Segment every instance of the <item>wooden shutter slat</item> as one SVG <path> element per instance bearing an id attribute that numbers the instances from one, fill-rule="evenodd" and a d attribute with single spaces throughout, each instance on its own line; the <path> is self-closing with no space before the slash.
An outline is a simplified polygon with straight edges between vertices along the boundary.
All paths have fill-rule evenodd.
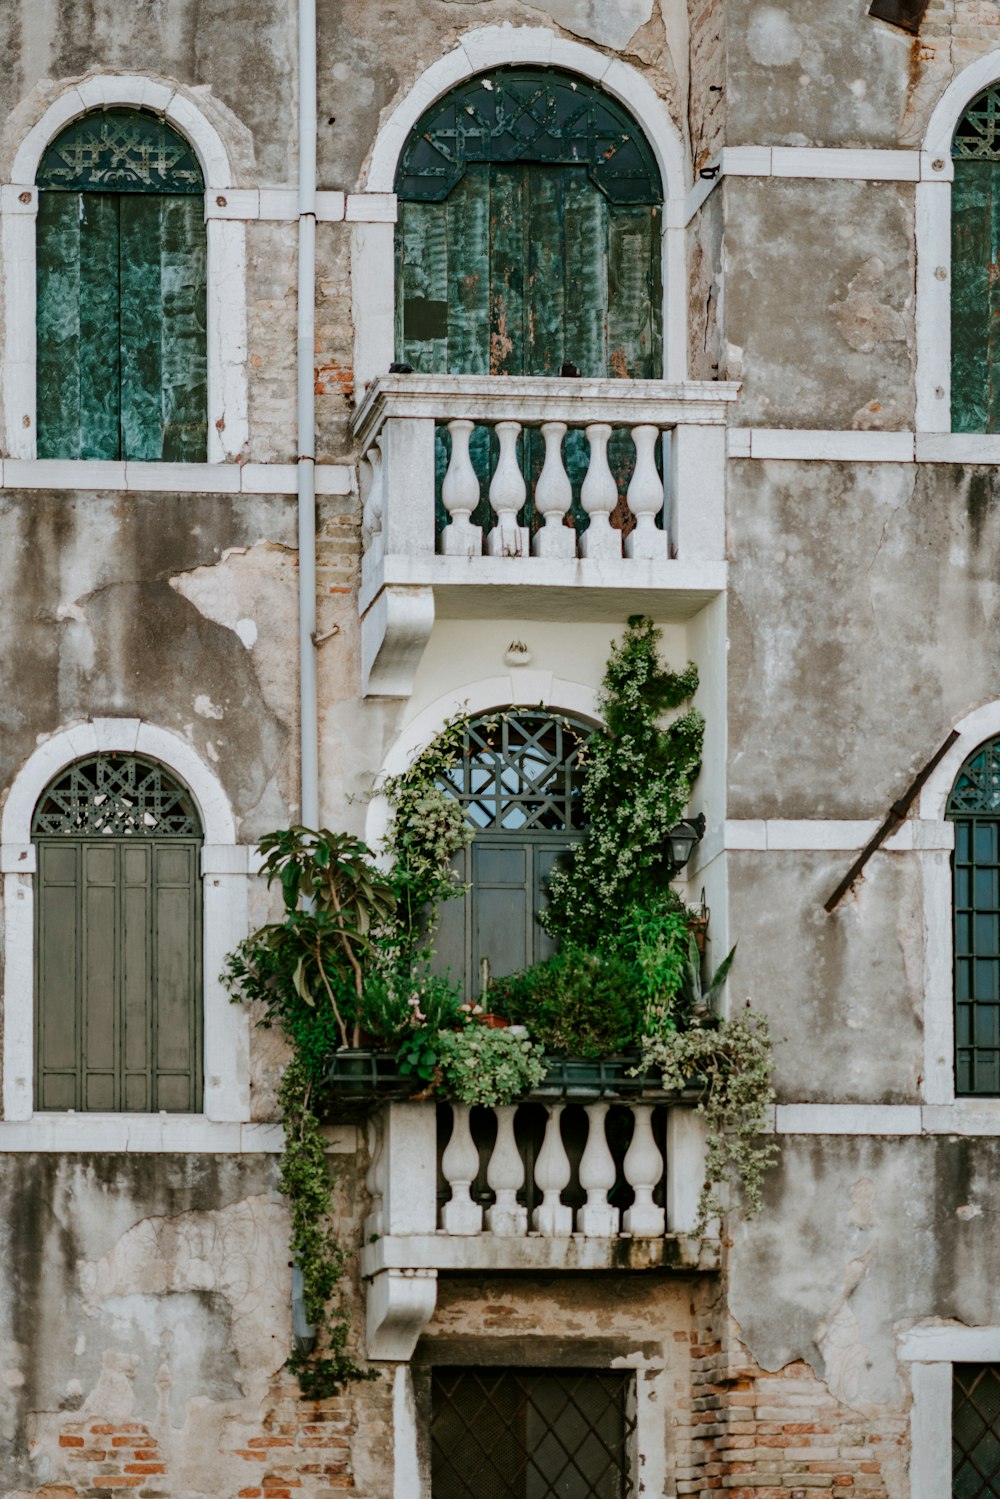
<path id="1" fill-rule="evenodd" d="M 489 253 L 490 261 L 489 373 L 493 375 L 506 374 L 521 375 L 525 368 L 524 297 L 525 249 L 525 230 L 527 185 L 525 168 L 490 167 Z"/>
<path id="2" fill-rule="evenodd" d="M 565 257 L 563 207 L 566 171 L 550 167 L 530 167 L 526 172 L 528 188 L 527 309 L 524 373 L 530 375 L 559 376 L 564 359 L 574 357 L 565 349 L 566 304 L 564 275 Z"/>
<path id="3" fill-rule="evenodd" d="M 609 372 L 607 339 L 608 293 L 607 255 L 607 201 L 583 172 L 569 171 L 566 175 L 564 191 L 564 210 L 566 257 L 566 320 L 565 347 L 567 355 L 580 369 L 584 376 L 606 377 Z"/>
<path id="4" fill-rule="evenodd" d="M 153 924 L 155 951 L 153 1002 L 155 1088 L 158 1108 L 190 1111 L 200 1107 L 200 1009 L 190 1001 L 198 991 L 197 971 L 199 960 L 198 850 L 196 844 L 158 844 L 155 851 L 154 915 Z"/>
<path id="5" fill-rule="evenodd" d="M 617 207 L 608 214 L 609 247 L 607 259 L 608 277 L 608 353 L 609 373 L 620 377 L 649 378 L 660 363 L 655 330 L 659 323 L 654 305 L 654 271 L 658 258 L 654 253 L 654 229 L 659 223 L 653 217 L 654 210 L 647 207 L 631 208 Z"/>
<path id="6" fill-rule="evenodd" d="M 118 905 L 118 849 L 112 844 L 83 844 L 82 914 L 81 919 L 83 959 L 81 1006 L 83 1038 L 83 1108 L 93 1110 L 112 1110 L 120 1106 L 117 1082 L 120 1060 L 120 1033 L 117 990 L 119 977 L 118 942 L 120 927 Z"/>
<path id="7" fill-rule="evenodd" d="M 205 461 L 207 453 L 207 376 L 206 353 L 207 259 L 202 200 L 186 195 L 160 197 L 162 332 L 161 361 L 162 400 L 161 404 L 163 461 Z"/>
<path id="8" fill-rule="evenodd" d="M 402 246 L 401 285 L 403 348 L 403 358 L 419 372 L 439 371 L 448 367 L 448 254 L 446 214 L 434 204 L 406 204 L 400 229 Z"/>
<path id="9" fill-rule="evenodd" d="M 36 1077 L 40 1109 L 67 1109 L 79 1106 L 78 1093 L 80 1050 L 78 977 L 80 965 L 79 894 L 79 846 L 51 848 L 43 845 L 39 859 L 38 925 L 37 1032 Z"/>
<path id="10" fill-rule="evenodd" d="M 985 432 L 990 430 L 993 379 L 991 373 L 993 290 L 991 286 L 992 265 L 998 262 L 994 232 L 994 185 L 997 166 L 987 161 L 960 159 L 956 161 L 952 194 L 952 427 L 957 432 Z"/>
<path id="11" fill-rule="evenodd" d="M 443 205 L 427 205 L 432 211 L 446 215 L 448 260 L 447 307 L 448 327 L 447 372 L 458 374 L 489 374 L 490 271 L 489 252 L 490 184 L 488 167 L 471 167 Z"/>
<path id="12" fill-rule="evenodd" d="M 80 195 L 43 193 L 39 197 L 36 261 L 37 327 L 37 451 L 39 458 L 80 457 L 81 418 L 80 402 Z"/>
<path id="13" fill-rule="evenodd" d="M 159 461 L 163 456 L 162 373 L 161 350 L 164 333 L 161 278 L 161 243 L 160 200 L 153 196 L 123 195 L 121 201 L 120 281 L 121 289 L 121 451 L 123 458 L 144 461 Z"/>

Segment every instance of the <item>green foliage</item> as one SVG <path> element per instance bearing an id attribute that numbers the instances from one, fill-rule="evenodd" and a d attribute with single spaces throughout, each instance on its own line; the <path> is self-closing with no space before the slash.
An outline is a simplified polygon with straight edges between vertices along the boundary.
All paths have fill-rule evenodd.
<path id="1" fill-rule="evenodd" d="M 311 1355 L 294 1352 L 287 1365 L 297 1375 L 303 1397 L 315 1399 L 335 1395 L 350 1381 L 375 1379 L 379 1372 L 361 1369 L 345 1349 L 351 1323 L 341 1306 L 331 1316 L 330 1303 L 345 1270 L 346 1255 L 332 1227 L 333 1197 L 323 1137 L 310 1104 L 314 1085 L 309 1067 L 297 1056 L 289 1064 L 282 1079 L 280 1097 L 286 1142 L 281 1160 L 280 1188 L 288 1199 L 291 1218 L 290 1250 L 302 1273 L 306 1317 L 316 1330 L 317 1350 Z"/>
<path id="2" fill-rule="evenodd" d="M 667 835 L 685 811 L 700 765 L 704 727 L 702 716 L 693 708 L 673 719 L 666 728 L 659 726 L 663 715 L 689 700 L 698 686 L 698 672 L 692 663 L 680 674 L 661 667 L 657 654 L 661 631 L 647 618 L 632 616 L 622 641 L 613 649 L 606 669 L 600 706 L 606 726 L 591 738 L 583 794 L 588 829 L 568 868 L 556 872 L 550 881 L 551 902 L 541 919 L 550 934 L 599 946 L 629 907 L 646 905 L 666 895 L 673 870 L 667 852 Z"/>
<path id="3" fill-rule="evenodd" d="M 489 1005 L 516 1023 L 524 1024 L 545 1049 L 586 1058 L 617 1054 L 639 1043 L 639 1014 L 635 1001 L 635 970 L 633 964 L 616 955 L 599 953 L 567 941 L 557 955 L 516 975 L 495 982 L 489 989 Z"/>
<path id="4" fill-rule="evenodd" d="M 493 1029 L 471 1022 L 456 1031 L 440 1031 L 437 1036 L 438 1057 L 447 1091 L 461 1102 L 468 1104 L 507 1104 L 536 1087 L 545 1075 L 542 1048 L 524 1034 L 510 1029 Z"/>
<path id="5" fill-rule="evenodd" d="M 374 864 L 364 842 L 347 834 L 295 826 L 261 838 L 262 870 L 269 884 L 279 882 L 286 910 L 285 922 L 266 925 L 250 939 L 258 949 L 269 949 L 290 977 L 294 988 L 307 1006 L 325 998 L 331 1007 L 343 1046 L 359 1046 L 364 979 L 362 962 L 373 947 L 373 931 L 393 917 L 396 906 L 395 890 Z M 351 1037 L 342 981 L 346 978 L 353 988 L 355 1001 Z M 307 910 L 299 909 L 301 900 L 307 902 Z"/>
<path id="6" fill-rule="evenodd" d="M 619 962 L 626 962 L 631 966 L 633 977 L 633 995 L 639 1002 L 637 1028 L 640 1035 L 668 1032 L 677 1028 L 689 1007 L 680 1005 L 690 949 L 693 943 L 687 910 L 675 892 L 668 889 L 644 902 L 626 905 L 617 928 L 604 933 L 605 950 Z"/>
<path id="7" fill-rule="evenodd" d="M 664 1088 L 676 1091 L 696 1084 L 703 1091 L 699 1107 L 707 1123 L 706 1176 L 699 1205 L 698 1230 L 702 1231 L 708 1218 L 722 1211 L 718 1188 L 727 1181 L 741 1181 L 744 1205 L 751 1215 L 760 1210 L 762 1176 L 777 1154 L 777 1146 L 770 1141 L 759 1137 L 775 1095 L 771 1086 L 772 1054 L 767 1018 L 748 1005 L 733 1018 L 645 1038 L 640 1069 L 661 1071 Z"/>

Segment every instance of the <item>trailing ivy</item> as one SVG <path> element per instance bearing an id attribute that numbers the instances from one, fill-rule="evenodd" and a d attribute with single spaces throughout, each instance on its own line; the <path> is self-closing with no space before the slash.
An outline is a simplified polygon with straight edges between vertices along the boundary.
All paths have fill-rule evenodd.
<path id="1" fill-rule="evenodd" d="M 305 1315 L 316 1332 L 316 1350 L 310 1354 L 293 1351 L 286 1365 L 297 1377 L 304 1398 L 321 1399 L 336 1395 L 348 1382 L 378 1378 L 378 1370 L 363 1370 L 346 1350 L 351 1321 L 341 1302 L 331 1312 L 331 1300 L 344 1274 L 347 1256 L 332 1227 L 333 1195 L 323 1136 L 311 1105 L 314 1081 L 306 1062 L 294 1055 L 283 1076 L 279 1092 L 286 1142 L 281 1160 L 280 1187 L 288 1200 L 291 1219 L 290 1249 L 302 1276 Z"/>

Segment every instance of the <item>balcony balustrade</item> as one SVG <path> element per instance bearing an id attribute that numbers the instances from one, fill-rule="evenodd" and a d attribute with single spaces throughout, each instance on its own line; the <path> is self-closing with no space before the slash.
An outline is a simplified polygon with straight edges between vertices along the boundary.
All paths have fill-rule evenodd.
<path id="1" fill-rule="evenodd" d="M 386 1103 L 370 1117 L 368 1188 L 373 1208 L 365 1224 L 361 1266 L 368 1288 L 368 1348 L 372 1358 L 408 1359 L 435 1306 L 439 1271 L 509 1272 L 711 1270 L 718 1268 L 719 1249 L 715 1229 L 696 1237 L 698 1201 L 704 1176 L 705 1126 L 692 1103 L 650 1098 L 625 1102 L 601 1098 L 579 1104 L 547 1101 L 485 1108 L 427 1103 Z"/>
<path id="2" fill-rule="evenodd" d="M 548 615 L 584 619 L 645 610 L 663 618 L 685 619 L 725 587 L 725 414 L 739 387 L 729 383 L 410 375 L 383 376 L 371 386 L 354 420 L 363 455 L 362 649 L 365 690 L 370 695 L 407 695 L 435 616 Z"/>

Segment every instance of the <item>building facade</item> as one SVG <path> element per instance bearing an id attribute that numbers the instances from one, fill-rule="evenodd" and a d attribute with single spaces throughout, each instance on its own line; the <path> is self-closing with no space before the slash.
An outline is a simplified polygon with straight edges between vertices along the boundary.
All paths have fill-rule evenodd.
<path id="1" fill-rule="evenodd" d="M 0 850 L 3 896 L 0 1278 L 0 1492 L 9 1499 L 332 1499 L 444 1499 L 471 1492 L 469 1442 L 496 1441 L 527 1496 L 830 1495 L 930 1499 L 1000 1494 L 1000 1257 L 992 1201 L 1000 1169 L 1000 675 L 994 342 L 1000 45 L 995 6 L 976 0 L 830 5 L 817 0 L 358 0 L 40 4 L 9 0 L 0 13 Z M 348 828 L 377 846 L 387 823 L 377 778 L 402 771 L 453 714 L 522 708 L 522 720 L 592 725 L 609 644 L 635 613 L 655 619 L 671 663 L 697 662 L 707 740 L 692 807 L 707 827 L 681 889 L 711 906 L 710 963 L 739 943 L 727 1003 L 751 996 L 775 1034 L 775 1164 L 760 1213 L 694 1233 L 703 1144 L 696 1115 L 670 1107 L 636 1177 L 652 1213 L 590 1231 L 551 1175 L 548 1229 L 501 1231 L 472 1204 L 458 1149 L 440 1166 L 434 1102 L 395 1104 L 327 1129 L 358 1356 L 381 1375 L 324 1402 L 303 1401 L 285 1365 L 293 1333 L 287 1209 L 277 1187 L 276 1085 L 288 1053 L 229 996 L 219 977 L 226 955 L 271 909 L 254 850 L 260 836 L 294 822 Z M 475 908 L 451 939 L 473 985 L 491 921 L 533 949 L 545 840 L 486 838 L 469 854 Z M 509 859 L 491 877 L 477 848 Z M 651 1120 L 630 1104 L 635 1139 Z"/>

